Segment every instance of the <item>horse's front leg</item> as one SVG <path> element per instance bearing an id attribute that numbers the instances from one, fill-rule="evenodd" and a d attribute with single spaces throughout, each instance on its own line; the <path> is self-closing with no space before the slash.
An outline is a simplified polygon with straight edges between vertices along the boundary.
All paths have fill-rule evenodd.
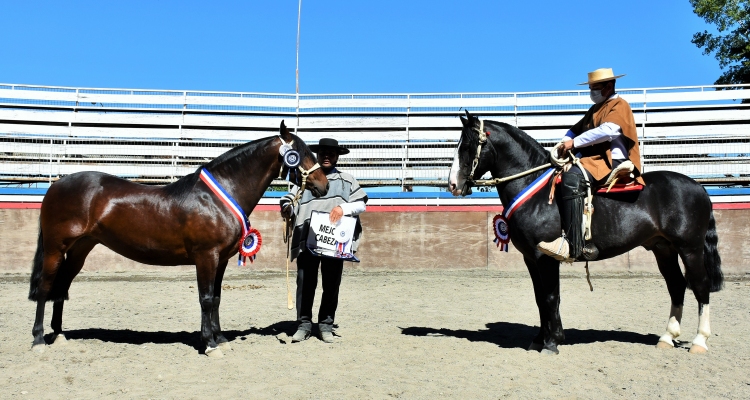
<path id="1" fill-rule="evenodd" d="M 559 312 L 560 297 L 559 288 L 559 262 L 547 256 L 542 256 L 535 260 L 524 259 L 528 267 L 534 285 L 535 297 L 540 315 L 540 332 L 532 343 L 529 349 L 540 351 L 544 354 L 559 354 L 557 346 L 563 342 L 565 337 Z"/>
<path id="2" fill-rule="evenodd" d="M 534 290 L 535 298 L 539 313 L 540 319 L 540 328 L 538 333 L 534 338 L 528 349 L 530 351 L 536 351 L 538 352 L 542 350 L 544 346 L 544 334 L 546 323 L 546 306 L 544 302 L 540 283 L 539 271 L 535 260 L 529 259 L 525 257 L 524 261 L 531 277 Z"/>
<path id="3" fill-rule="evenodd" d="M 214 254 L 206 254 L 196 258 L 196 265 L 197 283 L 199 294 L 199 301 L 201 308 L 201 338 L 205 345 L 205 354 L 210 357 L 221 357 L 224 355 L 215 343 L 212 326 L 212 315 L 214 311 L 214 300 L 215 282 L 218 263 L 218 255 Z"/>
<path id="4" fill-rule="evenodd" d="M 220 263 L 217 270 L 214 285 L 213 310 L 211 316 L 211 327 L 215 341 L 220 349 L 224 351 L 228 351 L 231 350 L 231 346 L 228 341 L 224 336 L 221 330 L 219 309 L 221 300 L 222 286 L 223 277 L 227 266 L 228 260 L 227 260 Z"/>

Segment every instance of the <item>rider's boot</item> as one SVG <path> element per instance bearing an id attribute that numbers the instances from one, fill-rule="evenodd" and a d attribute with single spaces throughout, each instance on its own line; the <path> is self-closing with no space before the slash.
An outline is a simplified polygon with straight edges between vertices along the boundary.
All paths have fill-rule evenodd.
<path id="1" fill-rule="evenodd" d="M 572 262 L 580 256 L 584 244 L 582 224 L 583 208 L 584 201 L 586 194 L 586 182 L 582 175 L 581 175 L 570 170 L 562 175 L 562 182 L 559 194 L 558 202 L 563 230 L 563 235 L 550 242 L 541 242 L 536 246 L 541 252 L 559 261 Z"/>

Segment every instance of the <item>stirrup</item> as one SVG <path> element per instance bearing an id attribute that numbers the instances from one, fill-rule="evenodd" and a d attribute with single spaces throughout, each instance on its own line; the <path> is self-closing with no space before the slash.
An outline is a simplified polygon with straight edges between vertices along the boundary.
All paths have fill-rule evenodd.
<path id="1" fill-rule="evenodd" d="M 630 176 L 632 179 L 632 173 L 634 170 L 634 164 L 629 160 L 625 160 L 614 169 L 611 172 L 607 180 L 604 185 L 607 186 L 607 194 L 616 183 L 619 178 L 624 178 Z"/>
<path id="2" fill-rule="evenodd" d="M 568 242 L 565 238 L 561 236 L 551 242 L 541 242 L 537 244 L 537 248 L 543 253 L 559 261 L 564 261 L 568 262 L 570 255 Z"/>

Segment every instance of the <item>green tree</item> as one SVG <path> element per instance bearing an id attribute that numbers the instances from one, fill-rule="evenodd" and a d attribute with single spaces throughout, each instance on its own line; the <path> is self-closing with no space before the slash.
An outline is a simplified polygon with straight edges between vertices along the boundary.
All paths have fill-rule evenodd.
<path id="1" fill-rule="evenodd" d="M 694 12 L 708 23 L 715 25 L 720 34 L 714 35 L 707 31 L 695 33 L 692 40 L 696 46 L 703 49 L 703 54 L 707 55 L 715 52 L 715 57 L 719 62 L 720 68 L 725 71 L 714 83 L 718 85 L 750 83 L 750 0 L 690 0 Z"/>

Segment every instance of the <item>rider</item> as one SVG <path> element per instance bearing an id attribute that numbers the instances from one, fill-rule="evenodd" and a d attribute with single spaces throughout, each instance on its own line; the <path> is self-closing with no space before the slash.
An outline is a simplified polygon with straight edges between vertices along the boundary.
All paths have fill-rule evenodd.
<path id="1" fill-rule="evenodd" d="M 632 111 L 628 103 L 615 92 L 615 80 L 625 75 L 614 76 L 612 68 L 602 68 L 588 73 L 588 81 L 580 84 L 589 86 L 591 100 L 595 103 L 586 113 L 583 118 L 568 130 L 559 149 L 559 156 L 563 156 L 569 151 L 576 155 L 586 172 L 594 190 L 606 180 L 615 169 L 617 173 L 624 168 L 631 172 L 629 163 L 620 165 L 629 159 L 633 165 L 632 174 L 640 184 L 644 184 L 640 175 L 641 167 L 637 133 Z M 542 252 L 558 260 L 573 261 L 581 255 L 584 243 L 582 231 L 583 199 L 586 195 L 586 183 L 579 165 L 575 165 L 562 174 L 562 183 L 558 197 L 563 230 L 563 235 L 551 242 L 540 242 L 536 247 Z"/>

